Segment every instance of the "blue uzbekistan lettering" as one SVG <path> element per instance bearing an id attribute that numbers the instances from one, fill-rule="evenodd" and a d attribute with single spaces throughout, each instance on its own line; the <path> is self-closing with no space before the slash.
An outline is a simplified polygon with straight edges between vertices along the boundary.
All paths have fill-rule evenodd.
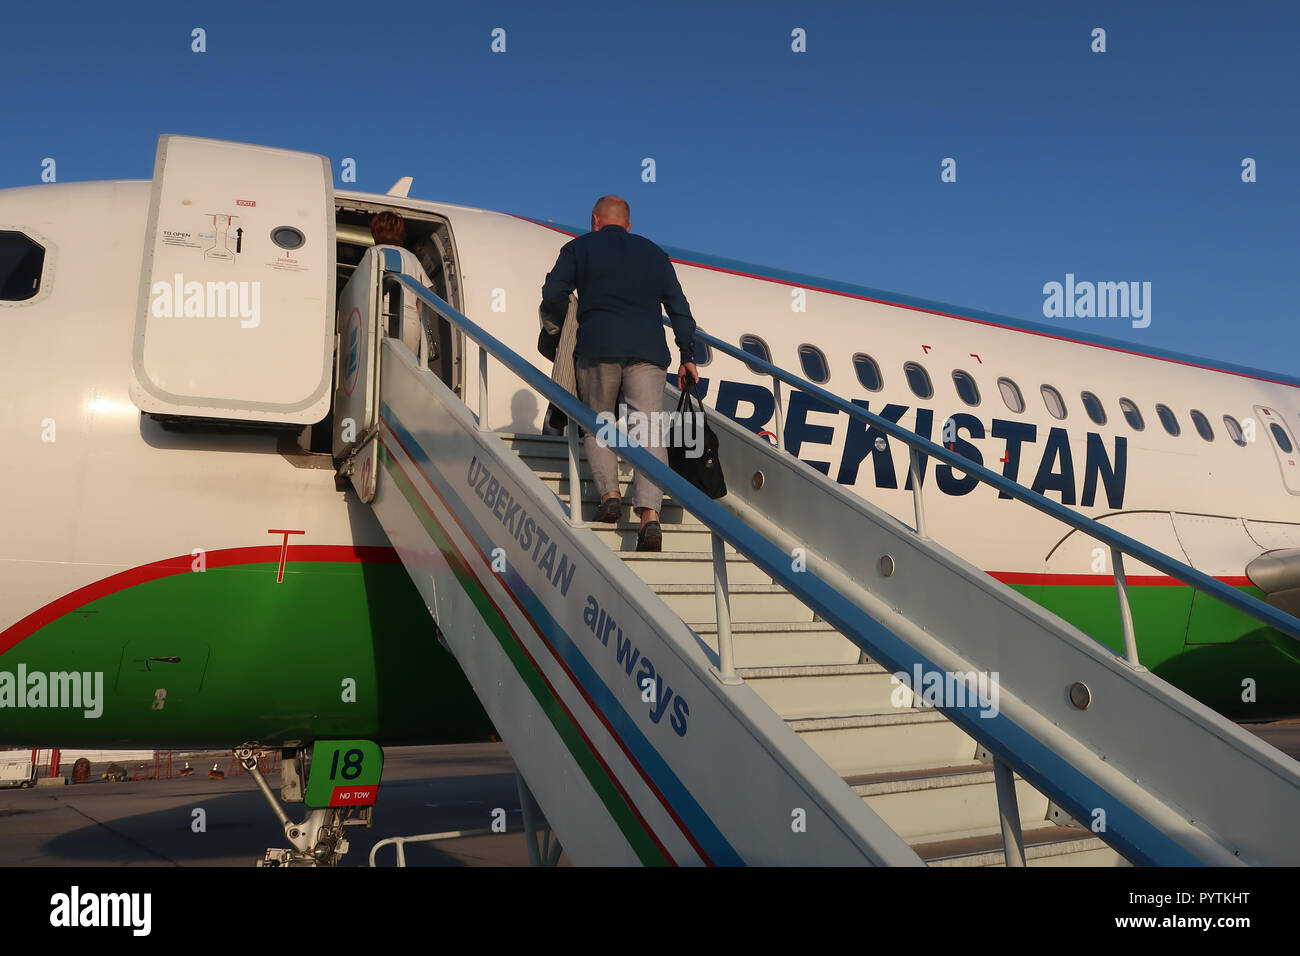
<path id="1" fill-rule="evenodd" d="M 784 444 L 790 454 L 798 457 L 802 445 L 806 442 L 830 446 L 834 437 L 834 428 L 830 425 L 810 423 L 807 416 L 810 411 L 822 414 L 839 415 L 836 410 L 820 400 L 801 391 L 795 391 L 790 395 L 784 430 Z M 825 475 L 829 474 L 830 462 L 803 458 L 805 462 Z"/>
<path id="2" fill-rule="evenodd" d="M 654 690 L 653 699 L 649 706 L 648 715 L 653 723 L 658 724 L 671 709 L 669 724 L 678 736 L 685 737 L 688 730 L 689 705 L 685 698 L 677 694 L 655 669 L 653 663 L 637 648 L 631 635 L 625 636 L 621 627 L 594 596 L 588 594 L 583 614 L 583 620 L 602 647 L 609 649 L 615 656 L 615 660 L 628 679 L 633 681 L 638 696 L 653 685 Z"/>
<path id="3" fill-rule="evenodd" d="M 1004 468 L 1001 474 L 1012 481 L 1018 481 L 1018 477 L 1022 443 L 1027 442 L 1032 443 L 1036 441 L 1037 428 L 1034 424 L 999 420 L 992 421 L 991 436 L 996 439 L 1004 439 L 1006 443 Z M 999 498 L 1010 499 L 1010 495 L 1004 492 L 999 492 Z"/>
<path id="4" fill-rule="evenodd" d="M 838 483 L 852 485 L 857 484 L 859 465 L 868 455 L 872 456 L 875 473 L 875 485 L 879 488 L 897 489 L 897 484 L 891 446 L 885 433 L 876 427 L 857 419 L 850 419 L 848 432 L 837 478 Z M 892 423 L 897 423 L 907 410 L 907 406 L 888 404 L 878 414 Z M 869 410 L 868 400 L 852 399 L 853 403 L 864 409 Z M 878 437 L 886 441 L 883 450 L 877 450 L 874 443 Z"/>
<path id="5" fill-rule="evenodd" d="M 514 498 L 485 465 L 474 456 L 469 467 L 467 478 L 470 489 L 490 510 L 492 514 L 522 549 L 525 556 L 534 563 L 552 585 L 560 590 L 562 596 L 567 596 L 577 565 L 528 514 L 525 504 Z"/>
<path id="6" fill-rule="evenodd" d="M 1033 491 L 1044 495 L 1049 491 L 1060 492 L 1062 504 L 1075 505 L 1075 491 L 1073 461 L 1070 450 L 1068 434 L 1063 428 L 1053 427 L 1049 432 L 1045 451 L 1032 487 Z M 1059 471 L 1055 466 L 1059 458 L 1060 464 Z"/>
<path id="7" fill-rule="evenodd" d="M 993 419 L 987 423 L 965 412 L 951 415 L 950 448 L 976 464 L 985 465 L 980 449 L 961 434 L 973 440 L 989 438 L 1004 443 L 999 461 L 1004 477 L 1029 486 L 1037 493 L 1059 497 L 1063 504 L 1095 507 L 1100 485 L 1110 509 L 1123 507 L 1127 473 L 1127 437 L 1115 436 L 1112 457 L 1101 434 L 1087 431 L 1081 489 L 1067 429 L 1051 427 L 1040 445 L 1038 428 L 1034 423 Z M 859 483 L 861 466 L 870 457 L 875 488 L 898 489 L 900 472 L 904 479 L 903 490 L 911 490 L 910 453 L 903 447 L 897 467 L 892 452 L 893 441 L 875 426 L 849 418 L 835 478 L 839 484 L 854 486 Z M 806 455 L 805 444 L 830 448 L 834 443 L 836 426 L 824 417 L 809 421 L 810 415 L 841 417 L 839 411 L 805 392 L 791 392 L 784 424 L 784 448 L 828 476 L 834 463 Z M 719 381 L 715 409 L 756 434 L 767 428 L 774 418 L 775 402 L 772 391 L 759 384 Z M 935 468 L 937 486 L 942 493 L 952 496 L 969 495 L 979 484 L 978 479 L 952 466 L 940 464 Z M 934 409 L 916 408 L 912 430 L 929 440 L 936 424 Z M 887 404 L 876 413 L 890 422 L 899 423 L 910 410 L 908 406 Z M 1038 445 L 1038 464 L 1031 473 L 1029 464 L 1022 470 L 1022 457 L 1031 445 Z M 921 485 L 925 483 L 929 456 L 919 456 Z M 855 405 L 870 411 L 867 399 L 852 399 Z M 998 498 L 1011 498 L 999 491 Z"/>
<path id="8" fill-rule="evenodd" d="M 918 407 L 914 431 L 923 438 L 931 439 L 933 420 L 933 410 Z M 918 467 L 921 487 L 924 487 L 928 459 L 928 455 L 918 455 Z M 907 456 L 909 473 L 903 489 L 911 491 L 913 487 L 910 471 L 910 451 Z"/>
<path id="9" fill-rule="evenodd" d="M 770 390 L 758 385 L 728 381 L 724 381 L 720 383 L 715 406 L 717 412 L 733 419 L 757 435 L 773 417 L 775 410 L 775 402 L 773 394 Z M 752 406 L 752 411 L 743 416 L 739 414 L 741 402 Z"/>
<path id="10" fill-rule="evenodd" d="M 982 454 L 977 447 L 960 438 L 960 430 L 966 429 L 972 438 L 983 438 L 985 434 L 983 423 L 975 416 L 965 413 L 958 413 L 949 417 L 953 424 L 953 433 L 956 437 L 952 444 L 952 450 L 977 464 L 983 464 Z M 967 474 L 961 479 L 955 478 L 953 467 L 939 464 L 936 468 L 936 484 L 943 493 L 954 496 L 961 496 L 969 493 L 980 483 L 975 476 Z"/>

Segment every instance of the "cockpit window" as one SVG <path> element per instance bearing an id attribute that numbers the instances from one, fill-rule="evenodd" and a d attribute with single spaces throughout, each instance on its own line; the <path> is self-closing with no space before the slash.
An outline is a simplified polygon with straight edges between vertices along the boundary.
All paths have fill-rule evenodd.
<path id="1" fill-rule="evenodd" d="M 40 290 L 40 285 L 45 259 L 45 248 L 21 232 L 5 230 L 0 232 L 0 300 L 19 302 L 33 299 Z"/>

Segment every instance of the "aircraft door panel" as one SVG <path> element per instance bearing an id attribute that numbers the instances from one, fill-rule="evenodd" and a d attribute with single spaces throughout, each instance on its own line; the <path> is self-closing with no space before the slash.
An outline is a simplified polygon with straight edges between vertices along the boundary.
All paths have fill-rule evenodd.
<path id="1" fill-rule="evenodd" d="M 1283 417 L 1276 410 L 1262 406 L 1254 406 L 1260 425 L 1257 435 L 1257 440 L 1265 442 L 1271 447 L 1276 458 L 1281 472 L 1283 483 L 1289 493 L 1300 496 L 1300 449 L 1296 446 L 1294 434 L 1287 425 Z"/>
<path id="2" fill-rule="evenodd" d="M 324 156 L 181 136 L 160 137 L 143 254 L 132 354 L 131 400 L 144 412 L 162 416 L 291 425 L 315 424 L 329 413 L 334 314 L 336 248 L 332 172 Z"/>
<path id="3" fill-rule="evenodd" d="M 378 418 L 379 325 L 381 308 L 380 295 L 381 266 L 373 250 L 367 250 L 340 296 L 338 314 L 338 336 L 334 426 L 332 451 L 336 459 L 346 459 L 359 447 Z"/>

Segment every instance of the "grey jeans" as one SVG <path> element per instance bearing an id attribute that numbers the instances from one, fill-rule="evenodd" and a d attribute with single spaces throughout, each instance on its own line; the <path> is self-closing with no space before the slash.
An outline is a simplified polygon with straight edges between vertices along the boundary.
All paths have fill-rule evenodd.
<path id="1" fill-rule="evenodd" d="M 620 410 L 616 407 L 621 392 L 628 412 L 657 413 L 662 412 L 666 370 L 656 364 L 639 360 L 608 360 L 592 362 L 578 355 L 575 370 L 579 397 L 599 415 L 604 412 L 617 418 Z M 599 435 L 587 433 L 584 439 L 588 457 L 600 497 L 620 491 L 615 451 L 601 442 Z M 662 491 L 637 470 L 630 488 L 634 512 L 646 507 L 659 512 L 662 504 Z M 667 465 L 667 453 L 662 443 L 667 437 L 651 431 L 658 440 L 647 444 L 647 449 Z"/>

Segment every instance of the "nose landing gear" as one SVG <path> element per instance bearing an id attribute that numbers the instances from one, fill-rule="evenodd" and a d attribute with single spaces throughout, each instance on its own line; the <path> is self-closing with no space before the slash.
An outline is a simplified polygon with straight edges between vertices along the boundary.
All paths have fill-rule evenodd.
<path id="1" fill-rule="evenodd" d="M 313 807 L 309 810 L 305 819 L 299 823 L 290 819 L 259 768 L 259 761 L 270 751 L 247 743 L 233 751 L 242 767 L 256 783 L 269 803 L 290 843 L 290 848 L 268 848 L 257 866 L 317 867 L 338 865 L 349 848 L 345 827 L 350 826 L 371 826 L 374 804 Z M 310 748 L 302 745 L 283 749 L 281 767 L 281 797 L 285 803 L 304 803 L 303 768 Z M 322 741 L 318 746 L 331 747 Z M 373 800 L 373 789 L 369 796 Z"/>

